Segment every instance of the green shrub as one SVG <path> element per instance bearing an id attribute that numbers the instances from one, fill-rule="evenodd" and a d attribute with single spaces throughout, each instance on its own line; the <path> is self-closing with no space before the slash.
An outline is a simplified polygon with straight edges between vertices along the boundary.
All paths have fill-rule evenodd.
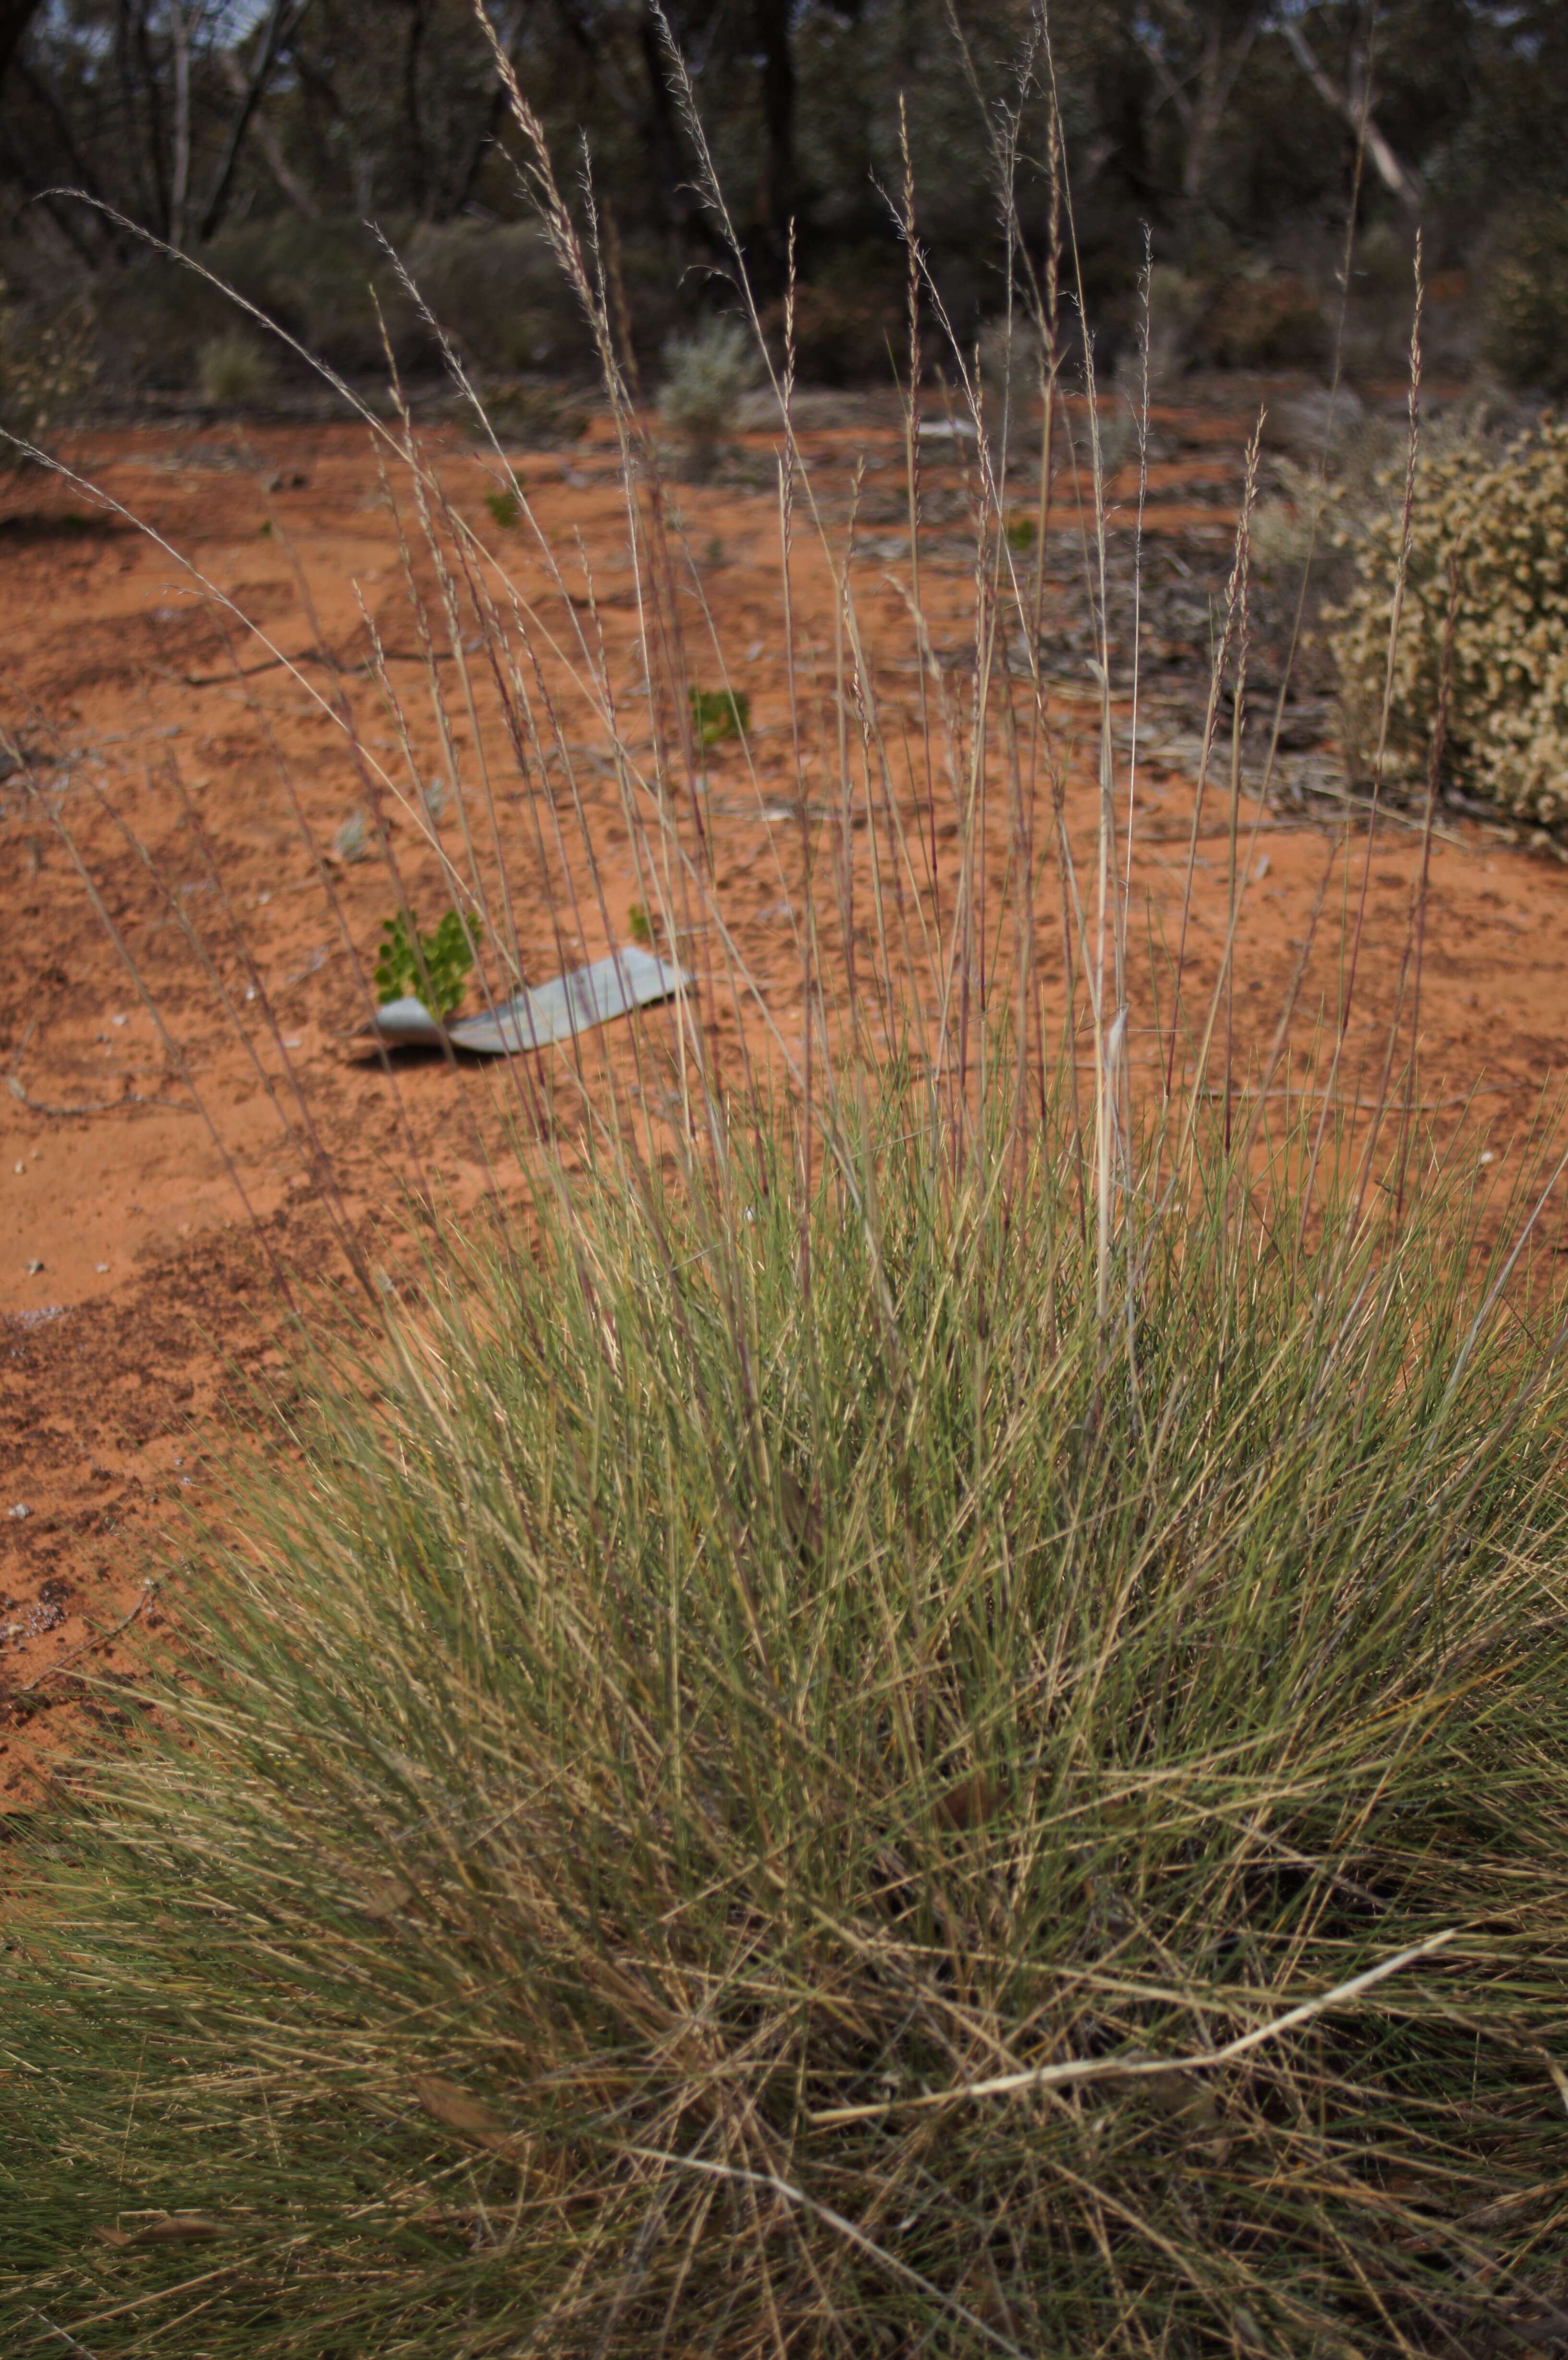
<path id="1" fill-rule="evenodd" d="M 340 371 L 385 373 L 387 337 L 400 366 L 429 365 L 435 349 L 379 244 L 358 220 L 307 220 L 292 213 L 224 231 L 202 250 L 201 260 L 223 283 L 294 335 L 307 350 Z M 197 381 L 202 348 L 240 330 L 254 333 L 279 368 L 303 372 L 304 365 L 266 343 L 264 332 L 242 322 L 230 298 L 171 259 L 151 255 L 105 278 L 100 305 L 100 351 L 122 378 L 182 391 Z"/>
<path id="2" fill-rule="evenodd" d="M 243 409 L 262 402 L 272 390 L 275 374 L 272 356 L 254 334 L 236 326 L 204 343 L 198 355 L 198 383 L 203 402 L 223 409 Z"/>
<path id="3" fill-rule="evenodd" d="M 1385 776 L 1391 783 L 1418 787 L 1427 775 L 1452 576 L 1457 586 L 1446 738 L 1446 773 L 1470 794 L 1540 824 L 1557 824 L 1568 811 L 1568 424 L 1543 418 L 1532 433 L 1498 451 L 1476 434 L 1446 439 L 1418 463 L 1408 575 L 1395 665 Z M 1399 476 L 1390 469 L 1378 477 L 1384 498 L 1373 506 L 1356 543 L 1355 585 L 1347 605 L 1333 617 L 1346 759 L 1358 781 L 1372 775 L 1385 691 L 1390 610 L 1401 537 Z"/>
<path id="4" fill-rule="evenodd" d="M 419 224 L 400 249 L 410 276 L 442 328 L 454 337 L 465 356 L 484 368 L 513 376 L 525 370 L 575 368 L 593 357 L 587 333 L 539 223 L 526 222 Z"/>
<path id="5" fill-rule="evenodd" d="M 1483 344 L 1484 355 L 1506 382 L 1558 397 L 1568 393 L 1568 202 L 1534 213 L 1519 227 L 1485 277 Z"/>
<path id="6" fill-rule="evenodd" d="M 291 213 L 225 232 L 212 242 L 202 257 L 223 282 L 291 332 L 307 349 L 340 369 L 385 371 L 387 338 L 398 361 L 407 364 L 429 357 L 429 333 L 419 323 L 384 250 L 360 220 L 309 220 Z"/>
<path id="7" fill-rule="evenodd" d="M 711 472 L 722 443 L 738 430 L 741 403 L 758 377 L 758 361 L 747 328 L 735 320 L 711 320 L 691 336 L 672 338 L 665 349 L 666 378 L 660 404 L 664 423 L 681 443 L 689 471 L 699 477 Z"/>
<path id="8" fill-rule="evenodd" d="M 1192 1187 L 1133 1192 L 1161 1213 L 1114 1270 L 1116 1321 L 1099 1326 L 1067 1107 L 1021 1166 L 990 1133 L 961 1147 L 897 1081 L 808 1208 L 793 1153 L 746 1148 L 677 1199 L 645 1196 L 627 1173 L 541 1188 L 525 1248 L 449 1263 L 389 1349 L 301 1377 L 312 1404 L 235 1434 L 236 1483 L 181 1595 L 188 1649 L 158 1726 L 87 1779 L 0 1961 L 6 2092 L 1 2272 L 99 2360 L 314 2360 L 369 2354 L 892 2352 L 1311 2355 L 1481 2349 L 1488 2321 L 1531 2322 L 1556 2298 L 1568 2123 L 1551 2074 L 1568 1999 L 1568 1660 L 1562 1371 L 1508 1317 L 1475 1317 L 1465 1208 L 1434 1197 L 1394 1232 L 1303 1224 L 1287 1194 L 1225 1220 L 1249 1184 L 1203 1139 Z M 1269 2037 L 1286 2011 L 1454 1929 L 1389 1980 Z M 1078 2065 L 1083 2079 L 964 2097 L 969 2084 Z"/>

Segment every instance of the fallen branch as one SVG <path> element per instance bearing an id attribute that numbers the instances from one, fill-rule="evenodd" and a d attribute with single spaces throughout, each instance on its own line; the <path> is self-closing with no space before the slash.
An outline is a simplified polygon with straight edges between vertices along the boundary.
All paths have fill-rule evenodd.
<path id="1" fill-rule="evenodd" d="M 158 1107 L 176 1111 L 191 1112 L 198 1110 L 191 1103 L 166 1098 L 160 1095 L 128 1091 L 119 1098 L 108 1101 L 66 1104 L 46 1101 L 30 1096 L 19 1079 L 17 1069 L 36 1027 L 36 1019 L 30 1022 L 6 1068 L 6 1085 L 13 1098 L 31 1110 L 49 1117 L 72 1118 L 99 1115 L 134 1107 Z"/>
<path id="2" fill-rule="evenodd" d="M 157 1579 L 144 1583 L 142 1594 L 131 1610 L 118 1623 L 85 1641 L 39 1673 L 32 1679 L 9 1692 L 12 1698 L 28 1695 L 49 1679 L 60 1674 L 82 1655 L 100 1646 L 108 1644 L 135 1621 L 160 1587 Z"/>
<path id="3" fill-rule="evenodd" d="M 377 659 L 368 658 L 354 663 L 342 663 L 313 646 L 294 656 L 278 655 L 250 665 L 235 666 L 223 672 L 205 674 L 168 674 L 187 687 L 201 688 L 212 685 L 224 685 L 234 679 L 251 677 L 275 669 L 310 663 L 329 665 L 345 676 L 367 674 L 375 670 Z M 453 650 L 434 649 L 428 651 L 382 650 L 379 660 L 383 662 L 444 662 L 455 660 Z"/>
<path id="4" fill-rule="evenodd" d="M 1127 2080 L 1213 2070 L 1232 2062 L 1269 2041 L 1361 1994 L 1399 1971 L 1453 1940 L 1458 1928 L 1447 1928 L 1388 1958 L 1374 1967 L 1241 2036 L 1214 2051 L 1190 2056 L 1150 2060 L 1080 2060 L 992 2078 L 909 2098 L 827 2110 L 807 2115 L 813 2127 L 824 2127 L 960 2102 L 1113 2079 Z"/>
<path id="5" fill-rule="evenodd" d="M 158 1108 L 184 1112 L 196 1112 L 196 1109 L 188 1102 L 172 1099 L 157 1094 L 128 1092 L 117 1099 L 95 1102 L 62 1103 L 47 1101 L 32 1097 L 14 1076 L 8 1076 L 8 1087 L 12 1097 L 30 1110 L 50 1117 L 70 1118 L 94 1116 L 134 1108 Z"/>

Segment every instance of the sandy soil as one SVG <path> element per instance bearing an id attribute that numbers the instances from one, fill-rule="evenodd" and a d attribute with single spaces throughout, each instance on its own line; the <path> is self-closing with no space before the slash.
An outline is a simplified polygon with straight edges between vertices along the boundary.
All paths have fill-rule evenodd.
<path id="1" fill-rule="evenodd" d="M 603 735 L 570 707 L 571 632 L 599 633 L 624 673 L 636 639 L 624 497 L 603 424 L 572 448 L 517 459 L 544 545 L 486 514 L 496 464 L 443 429 L 430 451 L 452 505 L 487 537 L 557 642 L 539 683 L 562 700 L 570 757 L 541 781 L 507 752 L 495 683 L 433 701 L 376 458 L 360 426 L 227 426 L 96 434 L 69 455 L 127 515 L 57 484 L 15 486 L 0 508 L 0 606 L 7 654 L 0 721 L 27 759 L 0 786 L 0 1803 L 27 1797 L 38 1769 L 112 1709 L 122 1618 L 155 1622 L 169 1599 L 142 1597 L 147 1548 L 173 1547 L 247 1379 L 278 1368 L 278 1272 L 308 1299 L 356 1243 L 366 1268 L 396 1272 L 409 1203 L 444 1198 L 461 1218 L 517 1188 L 538 1077 L 410 1054 L 389 1075 L 365 1049 L 363 972 L 392 897 L 379 860 L 326 858 L 343 822 L 379 806 L 414 906 L 440 912 L 443 858 L 464 869 L 462 816 L 452 797 L 430 838 L 415 804 L 419 781 L 455 770 L 474 810 L 486 772 L 518 945 L 532 980 L 626 938 L 642 886 Z M 752 770 L 734 745 L 711 749 L 690 826 L 727 926 L 756 977 L 766 1017 L 711 996 L 702 1013 L 719 1072 L 801 1039 L 803 1002 L 792 915 L 841 856 L 861 898 L 829 956 L 866 939 L 877 834 L 813 800 L 833 753 L 836 609 L 803 532 L 793 578 L 794 683 L 818 760 L 794 773 L 771 442 L 757 433 L 715 483 L 678 492 L 688 564 L 679 595 L 694 648 L 709 627 L 753 709 Z M 1434 847 L 1421 1028 L 1426 1102 L 1440 1111 L 1482 1084 L 1498 1152 L 1568 1061 L 1568 963 L 1559 860 L 1449 817 Z M 1163 413 L 1145 522 L 1151 579 L 1192 589 L 1147 617 L 1148 692 L 1139 727 L 1138 899 L 1169 921 L 1183 887 L 1207 595 L 1224 579 L 1255 388 L 1196 413 Z M 1321 792 L 1323 712 L 1307 697 L 1286 744 L 1304 748 L 1251 845 L 1237 955 L 1243 1007 L 1273 1016 L 1328 866 L 1331 915 L 1367 871 L 1368 922 L 1346 1091 L 1380 1043 L 1404 947 L 1420 837 L 1397 815 L 1368 836 Z M 830 530 L 856 530 L 864 655 L 889 737 L 917 744 L 922 689 L 907 622 L 909 563 L 900 445 L 874 404 L 822 405 L 806 437 Z M 975 659 L 963 445 L 930 438 L 921 588 L 933 645 L 925 701 L 965 694 Z M 1047 641 L 1058 634 L 1053 705 L 1075 842 L 1093 823 L 1095 710 L 1067 533 L 1048 544 Z M 598 1044 L 656 1129 L 670 1116 L 667 1033 L 647 1016 Z M 1198 844 L 1192 971 L 1212 975 L 1223 934 L 1226 848 L 1219 804 Z M 279 665 L 195 594 L 188 559 L 292 661 Z M 958 834 L 940 798 L 921 831 L 951 894 Z M 1055 880 L 1038 904 L 1048 997 L 1062 978 Z M 362 670 L 370 617 L 387 650 L 401 720 Z M 668 947 L 705 977 L 713 931 L 699 924 Z M 1122 474 L 1117 547 L 1126 552 L 1136 479 Z M 999 808 L 988 857 L 1002 890 L 1007 831 Z M 413 577 L 439 617 L 440 585 L 422 555 Z M 919 803 L 922 764 L 911 754 L 895 785 Z M 498 861 L 482 830 L 476 872 L 494 884 Z M 1333 989 L 1332 959 L 1315 969 L 1306 1005 Z M 1065 524 L 1077 494 L 1064 475 L 1054 498 Z"/>

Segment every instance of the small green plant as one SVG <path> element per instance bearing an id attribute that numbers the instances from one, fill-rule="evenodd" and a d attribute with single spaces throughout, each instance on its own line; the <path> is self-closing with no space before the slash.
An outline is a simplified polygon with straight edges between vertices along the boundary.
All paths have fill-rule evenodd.
<path id="1" fill-rule="evenodd" d="M 335 830 L 333 840 L 333 855 L 337 860 L 346 866 L 364 859 L 369 848 L 369 830 L 364 814 L 356 811 L 348 814 Z"/>
<path id="2" fill-rule="evenodd" d="M 732 690 L 708 691 L 693 687 L 687 690 L 694 730 L 702 748 L 709 748 L 728 738 L 744 736 L 750 724 L 749 698 L 745 693 Z"/>
<path id="3" fill-rule="evenodd" d="M 516 530 L 521 519 L 521 506 L 516 488 L 509 487 L 492 491 L 485 495 L 485 504 L 491 517 L 498 527 L 506 530 Z"/>
<path id="4" fill-rule="evenodd" d="M 198 386 L 203 401 L 215 409 L 243 409 L 262 402 L 273 389 L 274 373 L 270 355 L 252 336 L 238 329 L 230 329 L 202 344 L 197 357 Z"/>
<path id="5" fill-rule="evenodd" d="M 757 361 L 746 328 L 736 321 L 715 320 L 708 322 L 692 337 L 672 339 L 666 349 L 666 380 L 661 405 L 665 423 L 684 445 L 688 471 L 700 478 L 712 471 L 721 442 L 735 432 L 739 405 L 757 379 Z"/>
<path id="6" fill-rule="evenodd" d="M 449 908 L 433 932 L 419 937 L 410 928 L 407 913 L 400 912 L 385 923 L 375 973 L 379 1002 L 384 1006 L 405 996 L 418 996 L 438 1020 L 445 1022 L 461 1005 L 483 923 L 477 913 L 464 914 Z"/>
<path id="7" fill-rule="evenodd" d="M 1006 535 L 1008 545 L 1018 554 L 1026 555 L 1034 549 L 1037 538 L 1037 522 L 1035 518 L 1027 512 L 1021 511 L 1008 519 L 1006 528 Z"/>
<path id="8" fill-rule="evenodd" d="M 635 943 L 646 948 L 651 947 L 653 939 L 651 924 L 647 911 L 640 902 L 633 901 L 628 908 L 628 928 Z"/>

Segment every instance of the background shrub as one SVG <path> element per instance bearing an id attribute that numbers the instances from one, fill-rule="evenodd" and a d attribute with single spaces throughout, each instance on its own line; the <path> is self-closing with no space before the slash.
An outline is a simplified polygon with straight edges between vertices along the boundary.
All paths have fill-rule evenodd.
<path id="1" fill-rule="evenodd" d="M 94 381 L 91 318 L 84 304 L 66 305 L 51 320 L 36 319 L 12 307 L 4 282 L 0 282 L 0 428 L 20 441 L 44 450 L 56 431 L 74 421 Z M 27 464 L 12 442 L 0 442 L 0 470 Z"/>
<path id="2" fill-rule="evenodd" d="M 1385 778 L 1414 787 L 1425 780 L 1438 703 L 1441 657 L 1452 580 L 1457 590 L 1446 740 L 1446 774 L 1469 793 L 1540 824 L 1557 824 L 1568 812 L 1568 423 L 1543 418 L 1532 432 L 1498 449 L 1475 430 L 1441 442 L 1418 464 L 1407 584 L 1395 663 Z M 1377 475 L 1382 499 L 1370 507 L 1356 540 L 1355 581 L 1348 603 L 1332 617 L 1346 758 L 1354 776 L 1365 782 L 1371 776 L 1385 691 L 1390 608 L 1401 537 L 1398 475 L 1387 469 Z"/>
<path id="3" fill-rule="evenodd" d="M 737 321 L 713 319 L 689 336 L 672 338 L 665 349 L 666 377 L 659 402 L 664 423 L 681 443 L 688 470 L 698 476 L 711 472 L 722 442 L 739 430 L 741 403 L 757 380 L 758 364 L 747 329 Z"/>
<path id="4" fill-rule="evenodd" d="M 236 325 L 204 342 L 198 355 L 198 382 L 203 401 L 219 408 L 244 408 L 262 401 L 271 390 L 277 375 L 271 352 L 260 343 L 257 334 Z"/>
<path id="5" fill-rule="evenodd" d="M 290 213 L 235 229 L 212 241 L 201 258 L 221 280 L 332 366 L 351 373 L 385 369 L 385 352 L 376 308 L 379 300 L 397 359 L 406 366 L 430 354 L 429 334 L 417 322 L 385 255 L 361 224 L 303 220 Z M 186 391 L 201 385 L 201 353 L 207 345 L 241 329 L 267 342 L 265 330 L 243 322 L 225 295 L 172 259 L 143 253 L 105 285 L 99 347 L 132 382 L 161 390 Z M 284 379 L 305 373 L 305 366 L 276 344 L 272 363 Z"/>
<path id="6" fill-rule="evenodd" d="M 1201 280 L 1165 263 L 1156 263 L 1149 271 L 1146 313 L 1144 302 L 1136 303 L 1125 324 L 1124 340 L 1116 360 L 1116 377 L 1135 400 L 1140 395 L 1144 368 L 1143 340 L 1147 319 L 1149 382 L 1152 391 L 1165 388 L 1178 380 L 1192 366 L 1200 350 L 1203 319 L 1213 295 Z"/>
<path id="7" fill-rule="evenodd" d="M 1222 368 L 1249 369 L 1307 366 L 1323 359 L 1330 343 L 1320 299 L 1309 284 L 1294 275 L 1279 273 L 1232 279 L 1211 300 L 1197 339 L 1203 355 Z"/>
<path id="8" fill-rule="evenodd" d="M 1533 212 L 1510 237 L 1485 277 L 1484 354 L 1506 383 L 1559 396 L 1568 393 L 1568 202 Z"/>
<path id="9" fill-rule="evenodd" d="M 484 368 L 512 376 L 528 371 L 577 369 L 593 357 L 588 334 L 539 224 L 528 223 L 420 224 L 401 249 L 410 277 L 443 329 L 454 336 L 464 355 Z"/>
<path id="10" fill-rule="evenodd" d="M 836 387 L 868 381 L 891 382 L 894 369 L 907 373 L 908 328 L 903 257 L 899 249 L 882 240 L 828 256 L 795 290 L 794 333 L 798 379 L 803 384 Z M 781 362 L 783 354 L 784 306 L 781 299 L 768 307 L 764 322 L 771 346 Z"/>

